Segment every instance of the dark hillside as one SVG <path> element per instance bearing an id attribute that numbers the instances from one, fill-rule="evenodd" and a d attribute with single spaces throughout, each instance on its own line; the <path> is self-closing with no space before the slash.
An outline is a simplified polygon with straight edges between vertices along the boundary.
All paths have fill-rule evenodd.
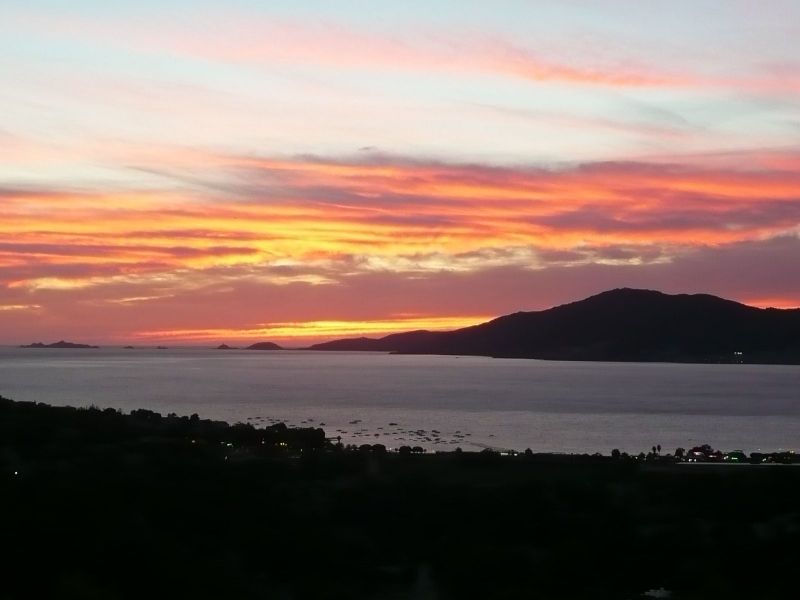
<path id="1" fill-rule="evenodd" d="M 0 507 L 5 573 L 0 599 L 56 598 L 85 599 L 193 598 L 374 600 L 380 598 L 509 599 L 650 598 L 655 590 L 668 590 L 674 600 L 784 599 L 796 596 L 796 569 L 800 555 L 800 511 L 796 500 L 800 471 L 795 465 L 696 465 L 675 462 L 673 457 L 584 456 L 455 452 L 440 454 L 392 453 L 380 445 L 345 448 L 326 443 L 322 429 L 256 428 L 138 410 L 126 415 L 113 410 L 60 408 L 0 399 Z"/>
<path id="2" fill-rule="evenodd" d="M 562 360 L 769 363 L 800 364 L 800 310 L 759 309 L 709 295 L 670 295 L 648 290 L 616 289 L 576 302 L 537 312 L 521 312 L 500 317 L 484 324 L 449 332 L 414 332 L 389 336 L 379 339 L 341 340 L 311 347 L 320 350 L 354 349 L 377 350 L 408 353 L 451 354 Z"/>

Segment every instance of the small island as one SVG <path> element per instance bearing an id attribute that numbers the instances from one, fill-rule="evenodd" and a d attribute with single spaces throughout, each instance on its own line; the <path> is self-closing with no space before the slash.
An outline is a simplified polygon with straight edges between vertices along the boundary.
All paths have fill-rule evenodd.
<path id="1" fill-rule="evenodd" d="M 98 346 L 76 343 L 61 340 L 57 342 L 49 344 L 45 344 L 41 342 L 38 342 L 27 345 L 21 345 L 20 348 L 57 349 L 96 349 L 100 347 Z"/>
<path id="2" fill-rule="evenodd" d="M 230 350 L 237 349 L 224 343 L 222 344 L 213 349 L 220 350 Z"/>
<path id="3" fill-rule="evenodd" d="M 248 350 L 282 350 L 283 348 L 275 343 L 269 342 L 260 342 L 251 345 L 246 348 Z"/>

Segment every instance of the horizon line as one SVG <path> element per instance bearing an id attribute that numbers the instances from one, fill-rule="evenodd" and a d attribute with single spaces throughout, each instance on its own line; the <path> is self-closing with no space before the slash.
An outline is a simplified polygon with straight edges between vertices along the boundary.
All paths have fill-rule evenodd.
<path id="1" fill-rule="evenodd" d="M 394 334 L 421 331 L 447 332 L 482 324 L 507 315 L 522 312 L 541 312 L 611 292 L 625 290 L 653 292 L 669 296 L 713 296 L 758 309 L 791 310 L 800 309 L 800 302 L 771 299 L 733 300 L 705 292 L 690 293 L 686 292 L 671 293 L 645 288 L 618 287 L 570 301 L 535 310 L 520 310 L 494 315 L 442 316 L 419 316 L 403 315 L 388 319 L 356 320 L 314 320 L 264 324 L 258 327 L 233 329 L 229 328 L 187 329 L 158 330 L 138 332 L 137 336 L 122 338 L 83 338 L 80 343 L 117 347 L 132 346 L 137 349 L 169 344 L 174 348 L 196 348 L 207 349 L 210 344 L 224 344 L 249 345 L 260 342 L 272 342 L 280 345 L 282 350 L 305 350 L 316 344 L 340 339 L 379 338 Z M 38 342 L 17 340 L 13 342 L 0 341 L 0 347 L 18 347 Z M 283 346 L 304 341 L 304 345 Z M 53 336 L 64 342 L 66 337 Z M 247 349 L 238 347 L 231 349 Z"/>

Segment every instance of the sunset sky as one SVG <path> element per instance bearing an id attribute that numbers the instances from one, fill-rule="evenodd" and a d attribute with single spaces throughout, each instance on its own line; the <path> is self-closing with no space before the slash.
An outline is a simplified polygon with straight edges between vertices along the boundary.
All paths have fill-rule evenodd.
<path id="1" fill-rule="evenodd" d="M 269 340 L 298 345 L 321 339 L 424 328 L 451 329 L 514 311 L 545 308 L 615 287 L 645 287 L 670 292 L 706 292 L 761 306 L 800 307 L 800 2 L 793 0 L 652 1 L 506 0 L 347 1 L 9 0 L 0 3 L 0 345 L 64 339 L 98 343 L 236 343 Z"/>

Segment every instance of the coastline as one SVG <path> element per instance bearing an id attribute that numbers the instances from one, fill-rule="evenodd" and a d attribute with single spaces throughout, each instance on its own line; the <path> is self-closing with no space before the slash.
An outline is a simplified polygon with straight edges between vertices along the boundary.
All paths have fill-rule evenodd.
<path id="1" fill-rule="evenodd" d="M 614 448 L 637 454 L 657 443 L 670 450 L 707 443 L 724 450 L 742 449 L 748 452 L 795 448 L 800 416 L 793 391 L 800 382 L 796 367 L 740 365 L 698 365 L 520 361 L 471 357 L 462 358 L 372 354 L 187 350 L 25 350 L 0 350 L 0 393 L 11 398 L 60 405 L 96 405 L 130 411 L 144 406 L 160 413 L 197 414 L 216 420 L 267 424 L 279 421 L 299 426 L 322 422 L 330 435 L 341 435 L 345 443 L 381 443 L 389 447 L 409 444 L 434 450 L 492 448 L 577 453 L 609 452 Z"/>
<path id="2" fill-rule="evenodd" d="M 288 426 L 284 422 L 264 423 L 228 422 L 203 418 L 196 414 L 189 415 L 165 414 L 142 408 L 127 412 L 114 408 L 59 406 L 33 402 L 18 402 L 0 395 L 0 416 L 20 430 L 12 439 L 9 428 L 4 431 L 6 444 L 9 439 L 24 440 L 29 433 L 23 430 L 29 426 L 40 438 L 44 429 L 49 429 L 51 437 L 65 428 L 82 428 L 92 441 L 101 440 L 106 444 L 150 441 L 159 437 L 169 441 L 214 446 L 218 444 L 224 447 L 225 461 L 234 458 L 285 457 L 299 458 L 304 453 L 352 453 L 407 456 L 415 455 L 442 456 L 471 454 L 558 463 L 583 461 L 592 464 L 605 461 L 624 462 L 649 466 L 672 465 L 711 466 L 771 466 L 800 464 L 800 455 L 793 450 L 782 450 L 751 452 L 717 450 L 706 444 L 687 449 L 678 447 L 674 453 L 655 445 L 636 454 L 614 450 L 605 456 L 599 450 L 591 453 L 535 452 L 529 448 L 523 450 L 485 447 L 480 450 L 458 448 L 429 450 L 419 445 L 403 444 L 388 447 L 380 442 L 358 444 L 342 442 L 342 436 L 331 435 L 323 429 L 324 423 L 313 425 L 311 418 L 307 427 Z M 55 438 L 50 438 L 47 443 L 53 445 Z"/>

